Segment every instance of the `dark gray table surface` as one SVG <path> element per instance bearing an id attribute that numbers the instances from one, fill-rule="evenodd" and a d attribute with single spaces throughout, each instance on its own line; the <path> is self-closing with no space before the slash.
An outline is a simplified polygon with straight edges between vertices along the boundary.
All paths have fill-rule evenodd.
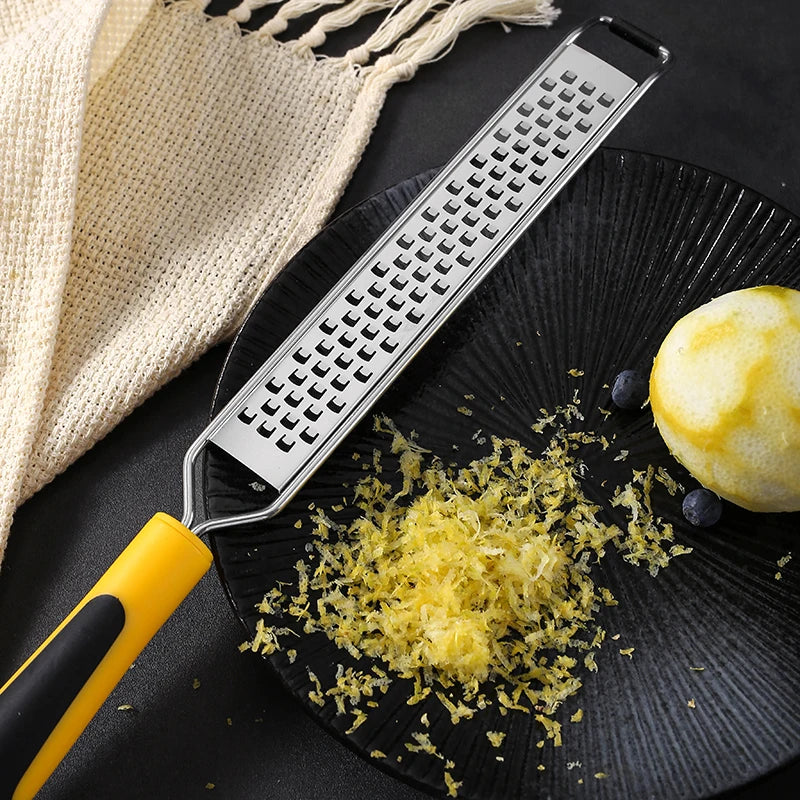
<path id="1" fill-rule="evenodd" d="M 675 66 L 610 137 L 607 144 L 664 155 L 716 170 L 800 214 L 800 160 L 794 150 L 800 123 L 800 5 L 792 0 L 707 0 L 703 3 L 657 0 L 562 0 L 563 15 L 551 29 L 480 26 L 463 35 L 447 58 L 421 68 L 414 80 L 391 89 L 375 132 L 341 202 L 341 211 L 409 176 L 442 164 L 575 24 L 599 13 L 619 15 L 660 37 L 678 55 Z M 213 569 L 144 651 L 40 795 L 45 798 L 272 798 L 279 800 L 378 798 L 409 800 L 423 795 L 376 769 L 325 733 L 297 706 L 258 659 L 237 652 L 243 633 Z M 156 509 L 180 515 L 180 466 L 184 451 L 203 426 L 227 348 L 220 345 L 139 408 L 112 433 L 18 511 L 0 581 L 0 684 L 75 604 Z M 731 795 L 739 800 L 792 797 L 800 781 L 800 765 L 795 764 Z M 134 713 L 117 711 L 122 703 L 134 706 Z"/>

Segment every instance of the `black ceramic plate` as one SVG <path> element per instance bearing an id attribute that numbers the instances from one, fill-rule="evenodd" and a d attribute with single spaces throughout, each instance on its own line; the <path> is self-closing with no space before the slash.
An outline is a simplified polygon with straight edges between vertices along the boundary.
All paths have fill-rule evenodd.
<path id="1" fill-rule="evenodd" d="M 658 512 L 676 526 L 678 541 L 695 549 L 655 577 L 609 553 L 598 568 L 597 580 L 612 589 L 620 605 L 603 609 L 598 621 L 619 640 L 607 640 L 598 656 L 599 673 L 584 675 L 584 686 L 557 714 L 565 724 L 563 747 L 536 747 L 543 730 L 528 714 L 501 715 L 496 706 L 453 727 L 438 700 L 407 706 L 408 686 L 396 682 L 362 726 L 347 736 L 352 718 L 337 716 L 332 702 L 320 708 L 309 701 L 309 668 L 329 686 L 337 664 L 352 663 L 321 634 L 298 636 L 293 664 L 283 652 L 266 659 L 292 693 L 321 723 L 367 757 L 375 749 L 387 755 L 373 763 L 438 795 L 445 791 L 441 760 L 403 747 L 425 712 L 439 750 L 455 763 L 452 775 L 463 783 L 458 796 L 474 798 L 703 798 L 740 786 L 797 758 L 800 740 L 800 569 L 791 561 L 776 581 L 777 560 L 795 548 L 800 514 L 758 515 L 727 505 L 721 522 L 712 530 L 693 529 L 681 520 L 679 500 L 658 497 Z M 467 459 L 482 451 L 473 437 L 476 431 L 514 437 L 535 450 L 543 445 L 529 427 L 540 411 L 567 403 L 578 388 L 585 418 L 580 427 L 616 437 L 613 447 L 630 452 L 625 463 L 587 450 L 587 490 L 600 497 L 639 466 L 661 463 L 689 489 L 693 481 L 669 456 L 648 414 L 613 413 L 607 420 L 599 408 L 611 408 L 607 385 L 622 368 L 647 369 L 662 339 L 678 317 L 720 293 L 767 282 L 800 288 L 800 223 L 783 209 L 724 178 L 684 164 L 636 153 L 600 150 L 375 406 L 437 453 Z M 403 182 L 339 218 L 298 254 L 260 301 L 234 343 L 218 388 L 217 412 L 317 301 L 425 184 L 430 175 Z M 294 581 L 293 564 L 305 555 L 310 527 L 293 528 L 311 502 L 330 507 L 363 473 L 350 454 L 383 445 L 366 419 L 277 519 L 255 527 L 221 532 L 214 539 L 219 570 L 238 614 L 252 634 L 256 621 L 255 603 L 279 581 Z M 254 475 L 212 452 L 206 465 L 208 506 L 213 515 L 262 505 L 264 496 L 252 488 Z M 486 729 L 508 732 L 501 751 L 487 746 Z M 568 717 L 580 706 L 584 722 L 570 725 Z M 619 654 L 626 647 L 636 647 L 632 660 Z M 455 411 L 468 404 L 471 417 Z"/>

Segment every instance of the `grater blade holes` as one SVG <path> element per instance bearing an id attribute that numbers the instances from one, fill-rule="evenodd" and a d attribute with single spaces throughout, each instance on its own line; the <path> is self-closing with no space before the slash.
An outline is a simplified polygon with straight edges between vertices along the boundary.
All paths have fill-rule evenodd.
<path id="1" fill-rule="evenodd" d="M 294 442 L 287 441 L 283 436 L 276 441 L 276 446 L 285 453 L 289 453 L 294 446 Z"/>
<path id="2" fill-rule="evenodd" d="M 403 307 L 405 305 L 405 301 L 393 294 L 387 301 L 387 306 L 394 311 L 400 311 Z"/>
<path id="3" fill-rule="evenodd" d="M 313 406 L 309 406 L 309 407 L 305 409 L 303 413 L 306 418 L 313 422 L 316 422 L 322 414 L 322 411 Z"/>
<path id="4" fill-rule="evenodd" d="M 471 193 L 466 197 L 465 196 L 465 201 L 470 207 L 475 208 L 481 204 L 482 200 L 481 196 Z"/>
<path id="5" fill-rule="evenodd" d="M 461 207 L 459 204 L 449 199 L 443 206 L 445 212 L 451 215 L 454 215 L 458 213 Z"/>
<path id="6" fill-rule="evenodd" d="M 310 359 L 311 353 L 300 348 L 293 353 L 292 356 L 295 361 L 303 366 Z"/>
<path id="7" fill-rule="evenodd" d="M 294 408 L 298 408 L 302 401 L 302 397 L 294 395 L 294 393 L 290 392 L 285 396 L 284 400 L 290 407 Z"/>
<path id="8" fill-rule="evenodd" d="M 456 257 L 456 261 L 461 265 L 465 267 L 470 267 L 475 259 L 468 253 L 463 251 Z"/>
<path id="9" fill-rule="evenodd" d="M 236 417 L 247 425 L 251 424 L 256 418 L 256 414 L 248 412 L 247 408 L 243 408 Z"/>
<path id="10" fill-rule="evenodd" d="M 267 427 L 266 423 L 262 423 L 256 428 L 256 432 L 261 436 L 265 438 L 270 438 L 275 431 L 274 427 L 271 428 Z"/>
<path id="11" fill-rule="evenodd" d="M 304 441 L 307 444 L 313 444 L 318 437 L 319 434 L 316 432 L 312 432 L 309 428 L 305 428 L 299 435 L 300 439 Z"/>
<path id="12" fill-rule="evenodd" d="M 383 278 L 387 273 L 389 269 L 388 265 L 377 263 L 372 266 L 371 271 L 377 278 Z M 351 292 L 345 297 L 352 305 L 356 306 L 361 302 L 359 297 L 355 292 Z"/>
<path id="13" fill-rule="evenodd" d="M 279 410 L 279 406 L 275 405 L 272 401 L 268 399 L 260 406 L 261 410 L 266 414 L 270 416 L 274 416 Z"/>

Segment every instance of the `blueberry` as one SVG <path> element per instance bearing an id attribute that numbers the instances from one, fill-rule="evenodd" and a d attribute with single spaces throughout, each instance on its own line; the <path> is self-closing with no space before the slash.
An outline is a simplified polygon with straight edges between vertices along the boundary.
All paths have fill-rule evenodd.
<path id="1" fill-rule="evenodd" d="M 691 491 L 685 496 L 682 506 L 684 516 L 689 523 L 697 527 L 710 527 L 718 522 L 722 513 L 722 502 L 716 494 L 704 488 L 700 488 Z"/>
<path id="2" fill-rule="evenodd" d="M 614 381 L 611 396 L 616 406 L 625 410 L 638 410 L 643 407 L 649 396 L 649 382 L 647 377 L 634 370 L 625 370 L 618 374 Z"/>

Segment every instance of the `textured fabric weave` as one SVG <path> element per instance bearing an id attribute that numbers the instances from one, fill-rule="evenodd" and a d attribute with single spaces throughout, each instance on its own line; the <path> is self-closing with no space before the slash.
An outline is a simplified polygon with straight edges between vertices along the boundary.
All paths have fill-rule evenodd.
<path id="1" fill-rule="evenodd" d="M 233 332 L 256 297 L 293 253 L 321 227 L 339 198 L 367 142 L 388 88 L 443 52 L 461 30 L 486 18 L 546 25 L 556 16 L 549 0 L 459 0 L 455 2 L 364 0 L 288 0 L 260 30 L 244 34 L 240 27 L 263 2 L 244 2 L 226 17 L 208 18 L 201 2 L 164 3 L 159 0 L 11 0 L 0 7 L 0 442 L 0 559 L 15 508 L 101 438 L 135 407 L 205 350 Z M 314 53 L 329 33 L 379 8 L 392 11 L 367 41 L 341 58 L 317 58 Z M 294 19 L 325 10 L 298 40 L 280 43 L 275 37 Z"/>

